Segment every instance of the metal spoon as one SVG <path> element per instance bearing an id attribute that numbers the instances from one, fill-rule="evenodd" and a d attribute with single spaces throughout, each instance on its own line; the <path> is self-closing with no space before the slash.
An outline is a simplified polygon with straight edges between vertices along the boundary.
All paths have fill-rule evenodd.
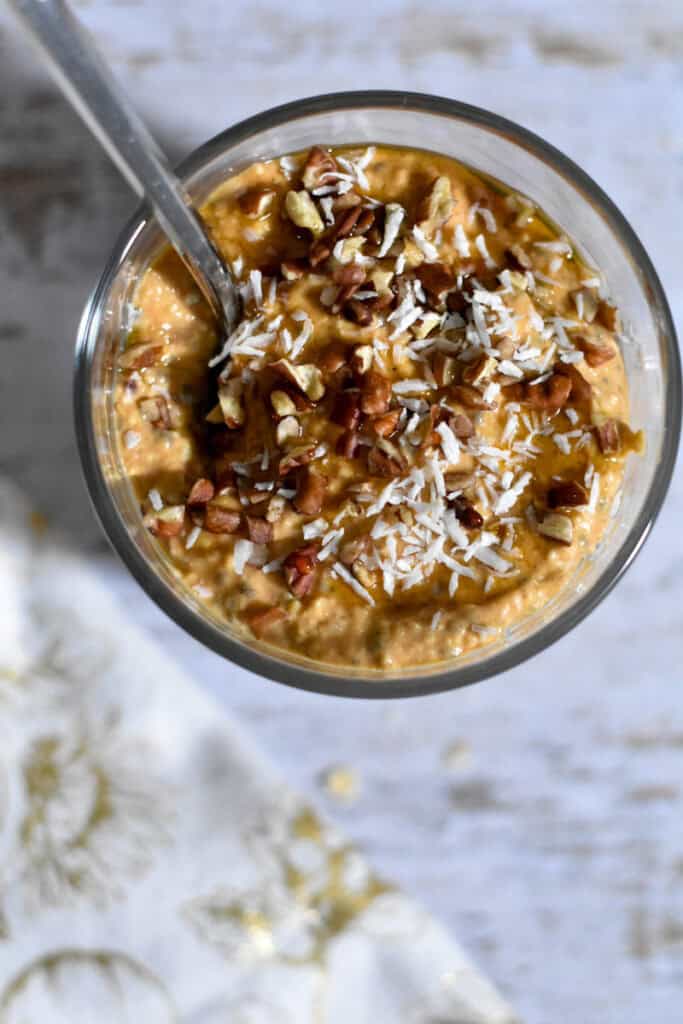
<path id="1" fill-rule="evenodd" d="M 122 91 L 89 35 L 79 23 L 63 0 L 9 0 L 10 5 L 47 60 L 61 89 L 123 175 L 139 196 L 148 200 L 162 229 L 188 268 L 209 304 L 224 335 L 232 334 L 240 315 L 240 302 L 233 279 L 213 245 L 192 205 L 189 196 L 146 127 Z"/>

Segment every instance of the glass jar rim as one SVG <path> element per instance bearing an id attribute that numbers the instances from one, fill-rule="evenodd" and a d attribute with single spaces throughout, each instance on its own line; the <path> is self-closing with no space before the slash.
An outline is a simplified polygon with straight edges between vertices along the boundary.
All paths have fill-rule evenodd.
<path id="1" fill-rule="evenodd" d="M 634 560 L 648 536 L 668 490 L 677 457 L 681 416 L 681 365 L 673 320 L 660 280 L 640 240 L 618 208 L 590 176 L 562 152 L 531 131 L 492 112 L 448 98 L 419 93 L 386 90 L 329 93 L 297 100 L 263 111 L 224 130 L 193 151 L 176 169 L 182 178 L 190 178 L 218 156 L 260 133 L 291 121 L 325 113 L 381 108 L 455 118 L 504 137 L 544 162 L 590 202 L 638 267 L 651 308 L 656 308 L 667 350 L 668 371 L 663 410 L 667 425 L 660 458 L 636 520 L 606 568 L 592 586 L 560 614 L 512 646 L 464 665 L 426 666 L 405 675 L 373 674 L 348 677 L 334 666 L 313 667 L 271 656 L 226 633 L 184 603 L 167 585 L 139 551 L 119 513 L 102 470 L 97 447 L 91 401 L 91 375 L 102 302 L 136 240 L 151 218 L 145 204 L 140 205 L 124 228 L 84 309 L 77 335 L 74 383 L 74 408 L 77 440 L 84 474 L 93 507 L 112 546 L 142 588 L 167 615 L 200 642 L 232 662 L 259 675 L 301 689 L 329 695 L 362 698 L 392 698 L 425 695 L 469 685 L 515 667 L 569 633 L 605 598 Z"/>

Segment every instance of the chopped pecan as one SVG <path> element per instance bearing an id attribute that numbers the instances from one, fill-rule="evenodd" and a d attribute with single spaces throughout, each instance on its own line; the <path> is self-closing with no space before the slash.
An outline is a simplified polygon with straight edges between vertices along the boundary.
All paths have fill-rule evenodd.
<path id="1" fill-rule="evenodd" d="M 333 249 L 333 241 L 327 237 L 323 237 L 316 240 L 311 246 L 308 256 L 310 266 L 314 269 L 330 257 Z"/>
<path id="2" fill-rule="evenodd" d="M 351 207 L 361 205 L 362 199 L 360 195 L 352 190 L 348 192 L 336 195 L 333 199 L 332 210 L 336 214 Z"/>
<path id="3" fill-rule="evenodd" d="M 299 599 L 308 595 L 312 589 L 315 581 L 315 577 L 314 573 L 299 575 L 290 570 L 288 573 L 290 580 L 288 584 L 293 595 Z"/>
<path id="4" fill-rule="evenodd" d="M 456 362 L 454 358 L 439 350 L 437 350 L 434 356 L 432 367 L 434 377 L 439 387 L 446 387 L 452 384 L 455 378 L 456 368 Z"/>
<path id="5" fill-rule="evenodd" d="M 314 408 L 316 403 L 310 399 L 297 387 L 286 384 L 285 388 L 294 405 L 296 410 L 296 414 L 309 411 Z"/>
<path id="6" fill-rule="evenodd" d="M 316 402 L 324 396 L 325 388 L 320 370 L 315 364 L 306 364 L 296 365 L 284 358 L 270 364 L 270 369 L 275 373 L 297 387 L 311 401 Z"/>
<path id="7" fill-rule="evenodd" d="M 577 347 L 583 352 L 586 363 L 593 369 L 613 359 L 616 355 L 616 351 L 612 346 L 591 341 L 581 336 L 577 336 L 575 340 Z"/>
<path id="8" fill-rule="evenodd" d="M 341 342 L 333 342 L 317 353 L 317 363 L 319 367 L 324 374 L 332 374 L 339 369 L 347 364 L 348 360 L 348 349 L 346 345 Z"/>
<path id="9" fill-rule="evenodd" d="M 378 436 L 386 438 L 391 436 L 396 432 L 401 414 L 401 409 L 392 409 L 384 413 L 372 417 L 370 421 L 370 429 Z"/>
<path id="10" fill-rule="evenodd" d="M 306 596 L 313 587 L 315 577 L 314 575 L 319 547 L 316 542 L 303 546 L 291 552 L 285 559 L 282 567 L 286 582 L 294 596 L 300 598 Z"/>
<path id="11" fill-rule="evenodd" d="M 280 266 L 280 271 L 283 278 L 287 281 L 294 281 L 303 277 L 306 272 L 307 266 L 306 262 L 301 259 L 295 259 L 291 258 L 283 261 Z"/>
<path id="12" fill-rule="evenodd" d="M 267 503 L 267 506 L 265 512 L 265 518 L 271 524 L 279 521 L 284 511 L 286 502 L 284 497 L 276 494 L 271 496 Z"/>
<path id="13" fill-rule="evenodd" d="M 377 211 L 375 211 L 375 223 L 364 233 L 366 239 L 370 246 L 374 248 L 373 256 L 375 255 L 381 244 L 383 235 L 382 236 L 382 231 L 378 223 Z"/>
<path id="14" fill-rule="evenodd" d="M 613 454 L 619 452 L 621 445 L 619 426 L 618 422 L 613 419 L 608 419 L 594 427 L 596 437 L 600 451 L 604 454 Z"/>
<path id="15" fill-rule="evenodd" d="M 364 302 L 352 298 L 345 304 L 343 312 L 345 317 L 360 326 L 369 326 L 373 321 L 373 313 L 371 308 Z"/>
<path id="16" fill-rule="evenodd" d="M 553 509 L 561 507 L 578 507 L 587 504 L 588 500 L 587 492 L 583 486 L 576 481 L 554 482 L 549 489 L 547 495 L 547 501 L 549 508 Z"/>
<path id="17" fill-rule="evenodd" d="M 592 386 L 583 376 L 576 366 L 559 362 L 554 365 L 554 374 L 566 377 L 570 380 L 571 384 L 570 396 L 572 403 L 583 407 L 585 411 L 589 412 L 592 404 Z"/>
<path id="18" fill-rule="evenodd" d="M 515 382 L 503 386 L 501 390 L 506 402 L 522 402 L 525 398 L 525 384 L 521 381 L 513 381 Z"/>
<path id="19" fill-rule="evenodd" d="M 376 476 L 385 477 L 392 477 L 400 475 L 404 469 L 404 463 L 397 449 L 391 447 L 387 441 L 383 442 L 384 447 L 380 447 L 379 445 L 368 448 L 367 464 L 369 473 Z"/>
<path id="20" fill-rule="evenodd" d="M 356 258 L 360 256 L 366 240 L 363 236 L 352 236 L 344 239 L 339 243 L 340 249 L 338 255 L 338 262 L 342 264 L 347 264 L 353 262 L 361 262 Z"/>
<path id="21" fill-rule="evenodd" d="M 334 224 L 330 232 L 335 241 L 348 237 L 351 233 L 359 220 L 363 211 L 360 206 L 354 206 L 342 211 L 336 219 Z"/>
<path id="22" fill-rule="evenodd" d="M 354 374 L 361 376 L 370 370 L 374 359 L 374 348 L 370 345 L 362 345 L 356 347 L 352 350 L 350 366 Z"/>
<path id="23" fill-rule="evenodd" d="M 369 547 L 370 539 L 369 534 L 364 534 L 356 538 L 345 542 L 341 547 L 339 551 L 339 561 L 346 566 L 352 565 Z"/>
<path id="24" fill-rule="evenodd" d="M 150 521 L 150 529 L 153 534 L 160 537 L 169 538 L 179 535 L 183 530 L 185 519 L 185 508 L 181 505 L 168 506 L 160 510 Z"/>
<path id="25" fill-rule="evenodd" d="M 271 205 L 275 194 L 274 190 L 260 186 L 246 190 L 238 199 L 238 201 L 241 211 L 251 218 L 257 218 L 265 214 Z"/>
<path id="26" fill-rule="evenodd" d="M 596 316 L 597 322 L 611 332 L 620 331 L 620 321 L 617 307 L 603 300 L 598 305 Z"/>
<path id="27" fill-rule="evenodd" d="M 204 529 L 212 533 L 219 534 L 231 534 L 236 532 L 239 528 L 241 520 L 241 516 L 239 512 L 228 509 L 220 505 L 210 503 L 206 506 L 204 522 Z"/>
<path id="28" fill-rule="evenodd" d="M 247 504 L 254 506 L 259 506 L 264 504 L 264 491 L 256 486 L 256 482 L 242 476 L 238 480 L 237 489 L 241 505 Z M 257 509 L 256 514 L 260 514 Z M 252 513 L 254 512 L 252 507 Z"/>
<path id="29" fill-rule="evenodd" d="M 378 296 L 390 296 L 393 302 L 394 296 L 391 287 L 391 283 L 394 276 L 394 271 L 381 269 L 380 267 L 376 267 L 370 271 L 369 278 Z"/>
<path id="30" fill-rule="evenodd" d="M 305 465 L 311 462 L 314 456 L 316 446 L 313 444 L 295 446 L 287 452 L 280 461 L 278 471 L 280 476 L 285 476 L 293 470 Z"/>
<path id="31" fill-rule="evenodd" d="M 508 336 L 502 336 L 496 343 L 496 349 L 500 359 L 511 359 L 517 349 L 517 345 L 513 339 Z"/>
<path id="32" fill-rule="evenodd" d="M 364 300 L 366 307 L 373 313 L 380 312 L 389 308 L 395 301 L 395 298 L 391 290 L 380 294 L 375 297 Z"/>
<path id="33" fill-rule="evenodd" d="M 441 314 L 434 312 L 426 312 L 420 318 L 412 327 L 414 336 L 419 339 L 425 339 L 441 322 Z"/>
<path id="34" fill-rule="evenodd" d="M 556 412 L 566 404 L 572 391 L 572 382 L 568 377 L 555 372 L 550 378 L 536 385 L 531 386 L 528 384 L 524 385 L 524 401 L 533 408 L 549 412 Z"/>
<path id="35" fill-rule="evenodd" d="M 508 266 L 515 270 L 523 272 L 532 269 L 532 261 L 528 255 L 519 244 L 514 244 L 505 250 L 504 255 Z"/>
<path id="36" fill-rule="evenodd" d="M 428 194 L 422 202 L 418 211 L 418 220 L 423 231 L 430 236 L 447 221 L 453 211 L 454 205 L 450 179 L 445 176 L 440 176 L 433 183 Z"/>
<path id="37" fill-rule="evenodd" d="M 352 230 L 353 235 L 363 235 L 367 233 L 373 225 L 375 220 L 375 216 L 372 210 L 366 208 L 363 209 Z"/>
<path id="38" fill-rule="evenodd" d="M 365 280 L 365 270 L 360 265 L 353 263 L 341 265 L 335 268 L 332 275 L 334 282 L 342 286 L 355 285 L 361 285 Z"/>
<path id="39" fill-rule="evenodd" d="M 138 407 L 141 417 L 148 422 L 156 429 L 163 429 L 167 430 L 171 428 L 171 418 L 167 400 L 162 396 L 153 396 L 155 397 L 141 399 L 138 403 Z"/>
<path id="40" fill-rule="evenodd" d="M 333 391 L 343 391 L 345 388 L 354 387 L 353 372 L 347 363 L 346 365 L 337 369 L 330 377 L 330 386 Z"/>
<path id="41" fill-rule="evenodd" d="M 367 415 L 377 415 L 387 411 L 391 400 L 392 392 L 391 380 L 373 369 L 364 374 L 361 380 L 361 398 L 360 403 L 362 412 Z"/>
<path id="42" fill-rule="evenodd" d="M 317 515 L 321 511 L 324 500 L 327 483 L 326 477 L 313 471 L 309 466 L 304 466 L 299 472 L 297 480 L 297 491 L 292 503 L 298 512 L 305 515 Z"/>
<path id="43" fill-rule="evenodd" d="M 455 286 L 455 277 L 452 271 L 445 263 L 424 263 L 417 267 L 415 273 L 429 296 L 433 301 L 439 304 L 443 302 L 446 296 Z"/>
<path id="44" fill-rule="evenodd" d="M 357 560 L 351 564 L 352 573 L 361 584 L 363 586 L 367 589 L 371 589 L 373 587 L 375 580 L 373 573 L 363 563 Z"/>
<path id="45" fill-rule="evenodd" d="M 317 208 L 309 193 L 305 191 L 288 191 L 285 198 L 285 209 L 291 221 L 298 227 L 309 230 L 315 239 L 324 232 L 324 225 Z"/>
<path id="46" fill-rule="evenodd" d="M 225 425 L 230 429 L 238 429 L 245 423 L 245 411 L 242 399 L 244 388 L 243 382 L 240 378 L 234 377 L 219 385 L 218 394 L 219 404 Z"/>
<path id="47" fill-rule="evenodd" d="M 487 402 L 484 397 L 474 386 L 467 384 L 460 384 L 452 386 L 451 391 L 453 398 L 467 408 L 474 410 L 490 410 L 496 408 L 495 403 Z"/>
<path id="48" fill-rule="evenodd" d="M 347 489 L 349 494 L 355 499 L 362 495 L 374 495 L 375 491 L 375 486 L 371 481 L 363 480 L 349 485 Z M 363 511 L 356 501 L 357 509 L 356 515 Z"/>
<path id="49" fill-rule="evenodd" d="M 458 472 L 450 472 L 445 475 L 445 483 L 448 492 L 457 491 L 461 491 L 472 485 L 474 481 L 473 473 L 460 471 Z"/>
<path id="50" fill-rule="evenodd" d="M 474 425 L 468 416 L 461 413 L 450 415 L 447 421 L 456 437 L 461 440 L 465 440 L 473 436 L 475 433 Z"/>
<path id="51" fill-rule="evenodd" d="M 546 514 L 542 521 L 537 524 L 537 528 L 539 533 L 551 539 L 568 545 L 572 543 L 573 539 L 573 524 L 571 519 L 567 516 L 552 512 Z"/>
<path id="52" fill-rule="evenodd" d="M 473 385 L 478 385 L 490 378 L 497 368 L 497 361 L 492 357 L 484 354 L 473 362 L 468 364 L 463 372 L 462 376 L 463 382 Z"/>
<path id="53" fill-rule="evenodd" d="M 360 422 L 361 416 L 361 410 L 360 406 L 361 398 L 359 391 L 343 391 L 337 395 L 332 409 L 330 417 L 333 422 L 343 427 L 347 430 L 353 430 L 357 428 Z"/>
<path id="54" fill-rule="evenodd" d="M 281 448 L 288 441 L 294 440 L 300 436 L 301 432 L 301 427 L 296 417 L 290 414 L 279 421 L 276 428 L 276 442 Z"/>
<path id="55" fill-rule="evenodd" d="M 266 519 L 270 523 L 271 520 L 267 518 L 267 514 L 270 500 L 268 497 L 264 498 L 264 491 L 257 491 L 250 497 L 249 511 L 249 515 L 256 518 Z"/>
<path id="56" fill-rule="evenodd" d="M 264 517 L 246 514 L 245 516 L 249 540 L 258 544 L 267 544 L 272 540 L 273 532 L 272 524 Z"/>
<path id="57" fill-rule="evenodd" d="M 224 422 L 220 404 L 217 403 L 205 417 L 206 422 L 213 424 L 223 424 Z"/>
<path id="58" fill-rule="evenodd" d="M 353 296 L 360 288 L 359 284 L 352 283 L 340 287 L 332 304 L 329 310 L 335 315 L 339 314 Z"/>
<path id="59" fill-rule="evenodd" d="M 274 412 L 279 417 L 283 417 L 295 415 L 297 411 L 297 407 L 291 395 L 281 389 L 276 389 L 271 392 L 270 397 L 270 402 Z"/>
<path id="60" fill-rule="evenodd" d="M 357 432 L 353 430 L 346 430 L 339 438 L 336 444 L 336 451 L 338 455 L 347 458 L 355 458 L 359 445 L 359 436 Z"/>
<path id="61" fill-rule="evenodd" d="M 412 296 L 412 291 L 414 279 L 414 275 L 405 272 L 400 274 L 396 274 L 393 279 L 390 286 L 392 291 L 396 297 L 397 303 L 402 303 L 407 296 Z"/>
<path id="62" fill-rule="evenodd" d="M 214 465 L 214 470 L 213 474 L 216 484 L 216 491 L 219 493 L 235 485 L 235 472 L 232 465 L 233 459 L 229 456 L 223 456 L 218 458 Z"/>
<path id="63" fill-rule="evenodd" d="M 459 495 L 449 501 L 449 505 L 452 507 L 459 522 L 467 529 L 480 529 L 483 525 L 484 521 L 482 516 L 469 500 L 462 495 Z"/>
<path id="64" fill-rule="evenodd" d="M 119 356 L 118 363 L 121 368 L 132 371 L 147 368 L 160 362 L 164 349 L 164 345 L 146 344 L 136 344 L 126 348 Z"/>
<path id="65" fill-rule="evenodd" d="M 215 494 L 215 487 L 211 480 L 204 478 L 199 478 L 194 483 L 189 493 L 186 503 L 189 506 L 201 506 L 211 501 Z"/>
<path id="66" fill-rule="evenodd" d="M 446 305 L 449 312 L 464 315 L 467 309 L 469 303 L 468 296 L 461 290 L 454 290 L 449 292 L 446 298 Z"/>
<path id="67" fill-rule="evenodd" d="M 438 446 L 441 439 L 440 434 L 434 429 L 438 424 L 446 420 L 448 415 L 448 411 L 445 407 L 438 404 L 431 404 L 428 416 L 424 417 L 420 425 L 422 433 L 422 439 L 420 447 L 425 448 L 432 446 Z"/>
<path id="68" fill-rule="evenodd" d="M 311 190 L 320 186 L 325 175 L 333 174 L 338 171 L 338 166 L 334 157 L 321 146 L 316 145 L 312 147 L 307 156 L 302 173 L 302 183 L 306 189 Z"/>
<path id="69" fill-rule="evenodd" d="M 260 638 L 279 622 L 286 618 L 286 614 L 283 609 L 276 607 L 268 607 L 264 608 L 249 608 L 244 614 L 244 619 L 254 635 L 258 638 Z"/>

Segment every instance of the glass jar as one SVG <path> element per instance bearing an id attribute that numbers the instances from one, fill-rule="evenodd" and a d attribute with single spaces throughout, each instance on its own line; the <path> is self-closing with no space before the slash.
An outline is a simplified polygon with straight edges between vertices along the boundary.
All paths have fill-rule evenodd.
<path id="1" fill-rule="evenodd" d="M 221 133 L 194 152 L 178 170 L 194 202 L 200 206 L 225 179 L 253 163 L 319 144 L 329 145 L 382 143 L 431 150 L 453 157 L 529 196 L 575 241 L 589 263 L 600 268 L 624 321 L 623 354 L 630 385 L 631 423 L 646 432 L 646 455 L 627 459 L 620 506 L 601 541 L 555 599 L 486 646 L 452 661 L 390 673 L 323 665 L 243 636 L 212 614 L 180 580 L 143 524 L 139 504 L 124 473 L 115 430 L 113 393 L 115 361 L 131 324 L 132 299 L 138 281 L 165 241 L 156 222 L 142 206 L 124 230 L 85 309 L 78 333 L 75 381 L 76 429 L 85 475 L 94 506 L 111 544 L 150 597 L 183 628 L 222 656 L 261 675 L 302 688 L 330 694 L 360 697 L 392 697 L 425 694 L 469 684 L 513 667 L 564 635 L 598 604 L 629 566 L 649 533 L 666 494 L 675 461 L 681 419 L 681 383 L 679 355 L 671 315 L 656 272 L 636 235 L 612 202 L 578 166 L 539 137 L 498 115 L 444 98 L 400 92 L 350 92 L 300 100 L 257 115 Z"/>

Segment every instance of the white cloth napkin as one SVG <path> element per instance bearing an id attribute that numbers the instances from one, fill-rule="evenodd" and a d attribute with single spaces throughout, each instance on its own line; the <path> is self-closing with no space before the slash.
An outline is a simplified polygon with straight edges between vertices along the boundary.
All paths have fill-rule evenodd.
<path id="1" fill-rule="evenodd" d="M 79 555 L 69 550 L 49 531 L 39 534 L 31 524 L 31 509 L 11 485 L 0 482 L 0 1024 L 395 1024 L 508 1024 L 514 1015 L 446 932 L 408 898 L 376 878 L 362 856 L 287 787 L 239 728 L 122 613 Z"/>

